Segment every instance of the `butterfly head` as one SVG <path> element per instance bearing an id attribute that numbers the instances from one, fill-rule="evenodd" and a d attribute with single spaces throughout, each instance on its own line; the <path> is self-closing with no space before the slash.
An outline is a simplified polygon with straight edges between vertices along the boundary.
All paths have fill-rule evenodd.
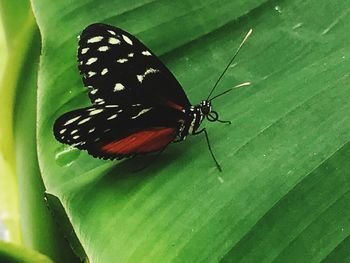
<path id="1" fill-rule="evenodd" d="M 199 105 L 200 110 L 201 114 L 204 114 L 202 115 L 206 116 L 210 113 L 212 109 L 211 105 L 211 101 L 207 100 L 202 100 Z"/>
<path id="2" fill-rule="evenodd" d="M 199 105 L 200 112 L 202 116 L 203 116 L 209 121 L 214 122 L 218 120 L 218 113 L 212 110 L 211 100 L 202 100 Z"/>

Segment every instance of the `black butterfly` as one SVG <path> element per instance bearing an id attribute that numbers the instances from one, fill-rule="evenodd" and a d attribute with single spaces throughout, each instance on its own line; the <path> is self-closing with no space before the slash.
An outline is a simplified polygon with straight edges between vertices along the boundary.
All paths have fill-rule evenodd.
<path id="1" fill-rule="evenodd" d="M 212 152 L 205 128 L 198 130 L 204 118 L 213 121 L 228 122 L 218 120 L 218 114 L 212 110 L 211 101 L 215 98 L 231 90 L 226 91 L 210 99 L 211 95 L 217 84 L 237 54 L 240 48 L 251 32 L 249 32 L 227 67 L 217 82 L 206 100 L 197 105 L 192 106 L 180 84 L 172 74 L 157 57 L 135 37 L 121 29 L 108 25 L 99 23 L 90 25 L 82 32 L 79 42 L 78 55 L 79 70 L 84 84 L 89 90 L 89 96 L 93 105 L 65 113 L 56 120 L 53 130 L 57 140 L 63 143 L 71 145 L 79 149 L 87 150 L 92 156 L 107 159 L 120 159 L 146 153 L 162 151 L 170 143 L 184 140 L 188 134 L 196 135 L 205 132 L 210 151 L 219 170 L 221 169 Z M 249 85 L 248 82 L 237 86 Z"/>

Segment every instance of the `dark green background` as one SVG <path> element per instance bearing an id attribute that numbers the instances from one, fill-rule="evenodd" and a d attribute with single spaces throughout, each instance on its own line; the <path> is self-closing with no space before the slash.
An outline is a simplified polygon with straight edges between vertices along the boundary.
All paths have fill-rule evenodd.
<path id="1" fill-rule="evenodd" d="M 350 115 L 349 91 L 349 32 L 350 4 L 345 0 L 333 2 L 312 0 L 274 1 L 169 1 L 58 1 L 32 0 L 34 14 L 41 34 L 42 44 L 36 101 L 31 97 L 31 106 L 36 104 L 37 152 L 42 178 L 48 193 L 59 198 L 84 249 L 91 262 L 207 262 L 348 262 L 350 241 L 349 198 Z M 219 86 L 217 92 L 245 81 L 251 81 L 254 85 L 233 92 L 215 101 L 214 108 L 223 118 L 233 120 L 230 126 L 217 123 L 203 123 L 208 130 L 215 153 L 223 168 L 223 173 L 218 172 L 207 149 L 204 137 L 193 137 L 182 143 L 172 145 L 151 167 L 137 174 L 131 172 L 132 168 L 149 159 L 145 157 L 121 162 L 105 162 L 59 144 L 53 137 L 52 126 L 55 118 L 67 111 L 90 103 L 79 76 L 76 63 L 77 36 L 85 26 L 94 22 L 104 22 L 118 26 L 137 36 L 153 50 L 172 71 L 181 83 L 192 102 L 197 103 L 205 97 L 244 35 L 251 27 L 255 31 Z M 21 120 L 20 124 L 34 132 L 33 121 L 24 124 Z M 24 141 L 23 145 L 33 150 L 35 145 Z M 20 141 L 24 134 L 19 132 L 16 139 Z"/>

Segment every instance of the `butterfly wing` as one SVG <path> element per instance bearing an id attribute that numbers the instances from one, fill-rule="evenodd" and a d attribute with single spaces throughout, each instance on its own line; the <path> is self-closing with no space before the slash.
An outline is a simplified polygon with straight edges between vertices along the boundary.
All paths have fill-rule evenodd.
<path id="1" fill-rule="evenodd" d="M 114 159 L 119 159 L 137 154 L 142 154 L 161 150 L 175 139 L 177 134 L 179 123 L 184 117 L 181 112 L 169 107 L 155 107 L 150 105 L 134 104 L 125 106 L 117 105 L 97 105 L 68 112 L 57 119 L 54 125 L 54 134 L 57 140 L 63 143 L 68 144 L 83 150 L 87 150 L 90 154 L 96 157 Z"/>
<path id="2" fill-rule="evenodd" d="M 191 105 L 180 84 L 172 74 L 160 60 L 143 44 L 135 37 L 119 28 L 104 24 L 99 23 L 93 24 L 84 29 L 80 37 L 78 52 L 78 57 L 79 69 L 82 76 L 84 85 L 89 88 L 89 97 L 94 104 L 113 103 L 120 104 L 120 103 L 140 101 L 156 104 L 164 104 L 178 109 L 182 109 Z"/>

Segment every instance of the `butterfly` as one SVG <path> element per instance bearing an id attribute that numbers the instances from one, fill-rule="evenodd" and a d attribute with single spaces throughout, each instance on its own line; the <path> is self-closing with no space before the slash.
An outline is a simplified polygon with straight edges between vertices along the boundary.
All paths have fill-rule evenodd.
<path id="1" fill-rule="evenodd" d="M 217 167 L 221 172 L 221 168 L 212 151 L 206 129 L 198 129 L 205 118 L 212 122 L 217 121 L 225 123 L 230 122 L 219 120 L 218 113 L 212 110 L 211 101 L 231 90 L 232 88 L 214 97 L 210 98 L 215 88 L 251 32 L 249 31 L 242 43 L 222 74 L 207 98 L 196 105 L 191 104 L 180 84 L 166 66 L 158 59 L 156 55 L 134 36 L 119 28 L 107 24 L 95 23 L 85 28 L 79 38 L 78 57 L 78 66 L 84 86 L 88 88 L 88 94 L 92 105 L 65 113 L 56 120 L 53 127 L 54 136 L 59 142 L 70 145 L 82 150 L 87 150 L 89 154 L 95 157 L 106 159 L 120 159 L 164 150 L 170 143 L 182 141 L 189 135 L 205 134 L 210 151 Z M 235 87 L 239 87 L 249 85 L 248 81 Z"/>

